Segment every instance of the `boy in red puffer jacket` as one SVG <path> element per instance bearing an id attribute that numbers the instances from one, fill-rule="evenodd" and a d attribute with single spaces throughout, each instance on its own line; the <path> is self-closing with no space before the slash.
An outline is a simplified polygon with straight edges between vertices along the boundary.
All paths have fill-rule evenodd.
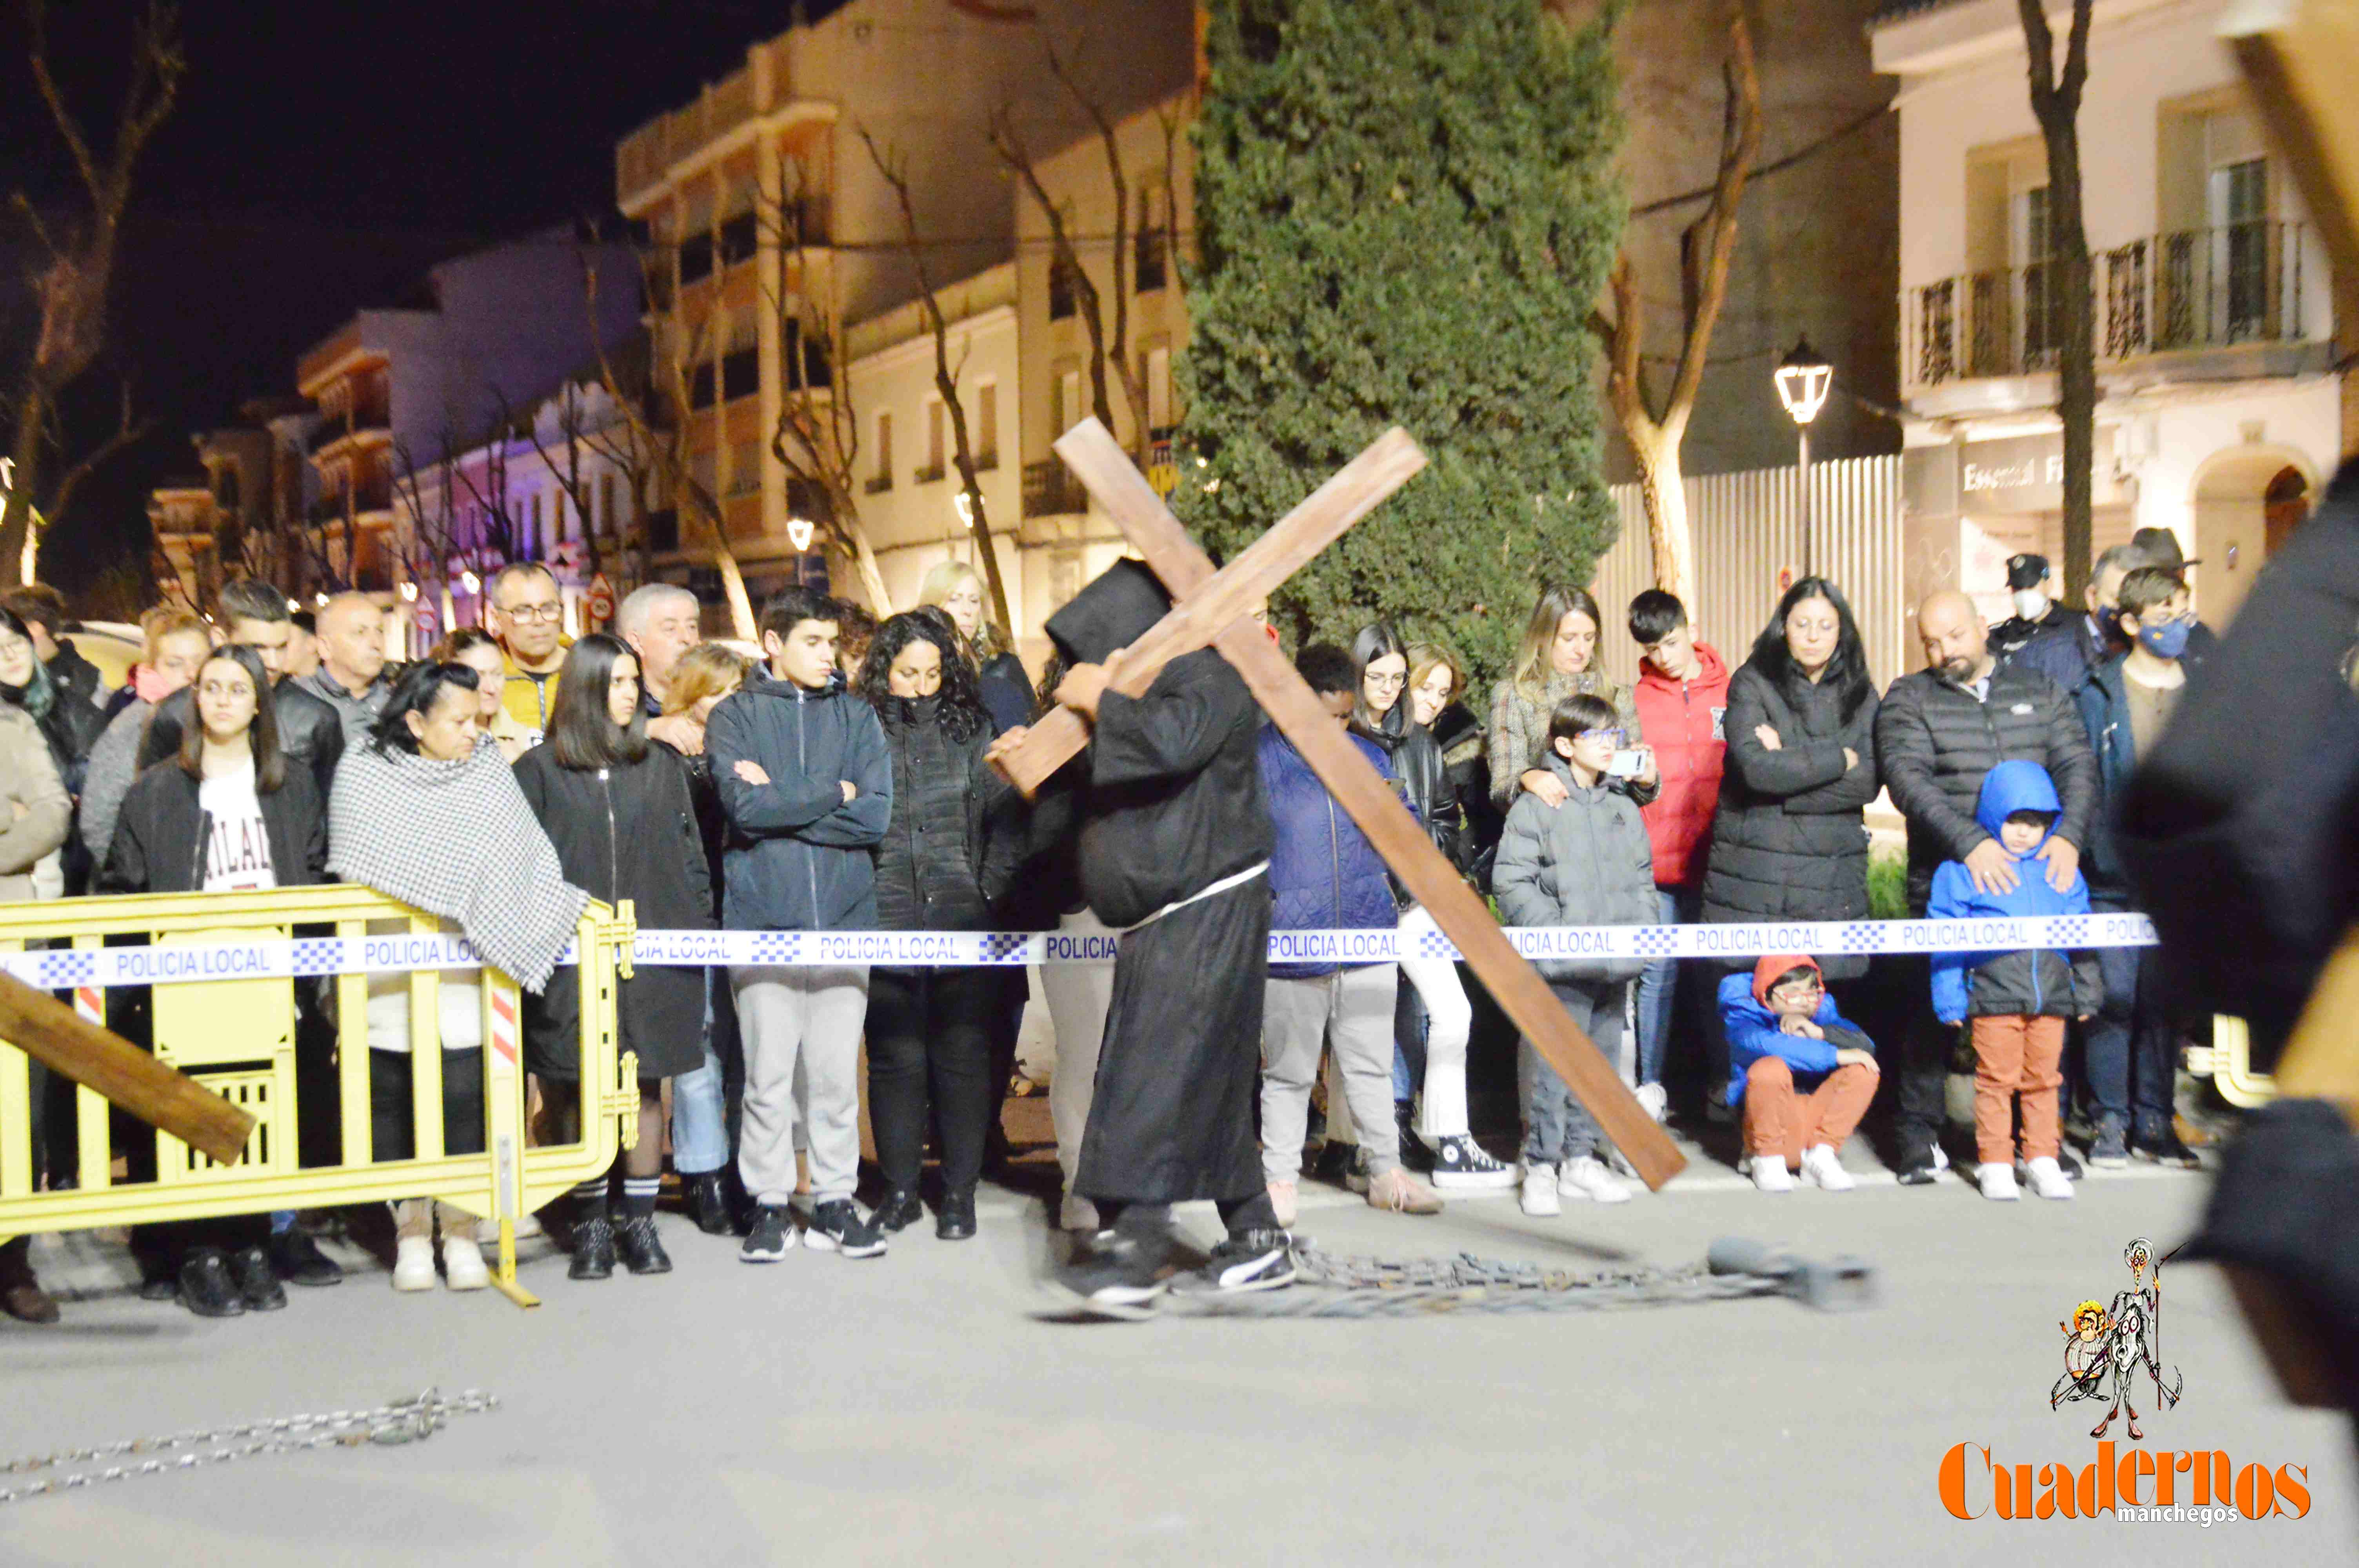
<path id="1" fill-rule="evenodd" d="M 1635 701 L 1642 732 L 1655 753 L 1660 778 L 1659 795 L 1641 811 L 1653 850 L 1653 873 L 1664 924 L 1693 923 L 1701 919 L 1700 894 L 1724 763 L 1723 721 L 1731 672 L 1716 651 L 1697 640 L 1680 599 L 1652 589 L 1636 596 L 1629 608 L 1628 629 L 1643 653 Z M 1648 964 L 1637 983 L 1638 1096 L 1658 1120 L 1664 1116 L 1663 1062 L 1677 1000 L 1677 960 L 1664 958 Z M 1695 1010 L 1704 1027 L 1706 1083 L 1718 1083 L 1726 1074 L 1716 1011 L 1708 1004 Z"/>

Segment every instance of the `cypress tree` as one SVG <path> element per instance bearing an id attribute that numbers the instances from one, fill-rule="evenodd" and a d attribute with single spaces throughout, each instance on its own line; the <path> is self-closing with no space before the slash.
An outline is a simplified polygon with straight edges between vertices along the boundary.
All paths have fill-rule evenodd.
<path id="1" fill-rule="evenodd" d="M 1217 554 L 1234 555 L 1390 425 L 1403 425 L 1429 452 L 1430 466 L 1289 582 L 1272 609 L 1298 637 L 1343 637 L 1375 617 L 1451 644 L 1484 676 L 1505 667 L 1538 582 L 1586 582 L 1618 526 L 1603 484 L 1588 318 L 1618 241 L 1627 205 L 1610 167 L 1620 132 L 1606 16 L 1575 33 L 1535 0 L 1214 0 L 1207 39 L 1211 82 L 1194 134 L 1197 266 L 1190 281 L 1190 339 L 1177 373 L 1185 405 L 1178 508 Z"/>

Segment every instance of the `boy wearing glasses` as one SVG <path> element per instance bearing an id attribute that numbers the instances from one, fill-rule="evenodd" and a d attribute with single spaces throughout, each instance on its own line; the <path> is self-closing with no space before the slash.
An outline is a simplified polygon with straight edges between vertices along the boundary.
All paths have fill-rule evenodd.
<path id="1" fill-rule="evenodd" d="M 2074 697 L 2098 768 L 2099 805 L 2093 817 L 2087 873 L 2092 904 L 2098 911 L 2117 912 L 2129 908 L 2130 886 L 2113 826 L 2138 762 L 2153 749 L 2186 688 L 2195 622 L 2184 580 L 2174 571 L 2150 566 L 2128 572 L 2118 589 L 2113 618 L 2126 649 L 2093 668 Z M 2096 1110 L 2091 1164 L 2119 1168 L 2131 1154 L 2156 1163 L 2192 1169 L 2198 1162 L 2173 1126 L 2174 1020 L 2158 998 L 2146 948 L 2109 948 L 2099 951 L 2105 1001 L 2085 1041 L 2086 1073 Z"/>
<path id="2" fill-rule="evenodd" d="M 1506 925 L 1525 926 L 1642 925 L 1654 922 L 1658 906 L 1651 845 L 1639 811 L 1614 768 L 1623 737 L 1614 706 L 1599 697 L 1581 693 L 1560 701 L 1549 718 L 1547 762 L 1567 796 L 1553 809 L 1536 792 L 1520 792 L 1508 813 L 1495 870 L 1494 892 Z M 1598 1158 L 1601 1130 L 1588 1111 L 1524 1039 L 1517 1053 L 1525 1125 L 1521 1204 L 1525 1213 L 1543 1217 L 1560 1214 L 1561 1196 L 1612 1204 L 1628 1200 L 1632 1189 Z M 1610 1062 L 1619 1061 L 1625 988 L 1644 968 L 1644 960 L 1569 950 L 1565 957 L 1539 957 L 1536 965 L 1575 1022 Z"/>
<path id="3" fill-rule="evenodd" d="M 1752 974 L 1732 973 L 1721 981 L 1719 1000 L 1732 1065 L 1727 1103 L 1742 1108 L 1743 1165 L 1764 1193 L 1791 1192 L 1795 1169 L 1824 1191 L 1848 1191 L 1855 1184 L 1837 1157 L 1873 1100 L 1880 1077 L 1871 1041 L 1838 1011 L 1816 959 L 1798 954 L 1761 957 Z"/>

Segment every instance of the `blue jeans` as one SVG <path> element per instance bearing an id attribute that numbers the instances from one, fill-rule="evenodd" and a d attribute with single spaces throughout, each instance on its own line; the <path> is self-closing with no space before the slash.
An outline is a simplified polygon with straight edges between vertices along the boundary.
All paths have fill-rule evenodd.
<path id="1" fill-rule="evenodd" d="M 1526 1038 L 1518 1042 L 1518 1070 L 1526 1128 L 1521 1157 L 1528 1164 L 1555 1165 L 1595 1153 L 1602 1133 L 1593 1116 Z M 1550 990 L 1610 1065 L 1619 1061 L 1625 982 L 1549 981 Z"/>
<path id="2" fill-rule="evenodd" d="M 742 1092 L 742 1065 L 734 1000 L 726 988 L 726 970 L 709 970 L 702 1065 L 673 1078 L 671 1130 L 674 1167 L 682 1176 L 710 1174 L 728 1165 L 733 1141 L 729 1107 Z"/>
<path id="3" fill-rule="evenodd" d="M 2161 1141 L 2171 1130 L 2174 1075 L 2172 1022 L 2156 993 L 2156 976 L 2149 948 L 2099 948 L 2097 953 L 2106 997 L 2098 1015 L 2086 1028 L 2084 1052 L 2088 1086 L 2100 1119 L 2121 1127 L 2135 1143 Z"/>
<path id="4" fill-rule="evenodd" d="M 1641 1084 L 1661 1084 L 1664 1054 L 1672 1030 L 1680 985 L 1680 960 L 1667 957 L 1647 963 L 1636 982 L 1637 1081 Z M 1701 919 L 1701 886 L 1683 889 L 1658 887 L 1660 923 L 1668 925 L 1698 923 Z M 1724 1069 L 1712 1082 L 1725 1082 Z"/>

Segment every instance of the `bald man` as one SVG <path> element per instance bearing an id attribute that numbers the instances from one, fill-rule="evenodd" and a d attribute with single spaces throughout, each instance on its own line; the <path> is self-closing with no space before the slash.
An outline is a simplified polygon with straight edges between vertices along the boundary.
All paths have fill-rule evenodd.
<path id="1" fill-rule="evenodd" d="M 2098 805 L 2097 766 L 2073 701 L 2046 676 L 2017 666 L 2001 666 L 1989 650 L 1987 623 L 1970 598 L 1952 589 L 1930 595 L 1918 612 L 1918 631 L 1926 667 L 1895 680 L 1877 712 L 1875 731 L 1879 768 L 1894 805 L 1906 818 L 1908 856 L 1908 892 L 1912 917 L 1923 918 L 1934 872 L 1942 860 L 1961 860 L 1981 892 L 2009 892 L 2018 881 L 2010 856 L 1975 820 L 1983 778 L 2002 761 L 2028 760 L 2043 765 L 2055 784 L 2064 807 L 2056 832 L 2041 853 L 2049 881 L 2060 892 L 2076 877 Z M 1927 1011 L 1904 1043 L 1899 1084 L 1899 1179 L 1904 1185 L 1929 1184 L 1942 1163 L 1937 1141 L 1946 1120 L 1947 1035 Z"/>
<path id="2" fill-rule="evenodd" d="M 298 683 L 301 688 L 331 703 L 342 723 L 346 752 L 356 750 L 366 741 L 370 728 L 386 706 L 391 687 L 384 673 L 386 664 L 383 610 L 367 594 L 350 592 L 336 595 L 318 612 L 315 634 L 320 658 L 319 667 Z"/>

